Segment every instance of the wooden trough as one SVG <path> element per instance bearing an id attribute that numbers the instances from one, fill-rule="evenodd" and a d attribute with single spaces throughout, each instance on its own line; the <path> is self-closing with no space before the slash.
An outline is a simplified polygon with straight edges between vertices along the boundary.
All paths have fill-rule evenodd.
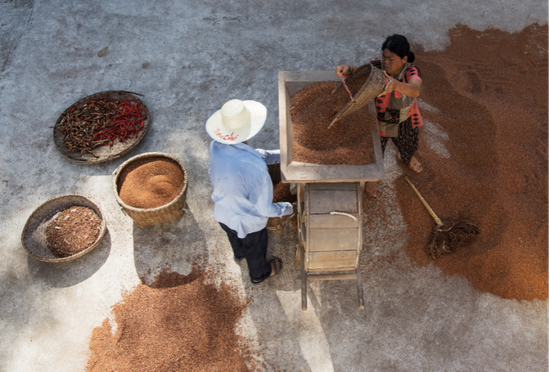
<path id="1" fill-rule="evenodd" d="M 296 72 L 279 72 L 279 103 L 281 162 L 281 181 L 297 184 L 298 243 L 296 253 L 296 266 L 301 266 L 302 302 L 302 309 L 307 310 L 307 282 L 315 280 L 356 280 L 357 284 L 360 310 L 364 307 L 359 257 L 362 247 L 362 208 L 361 204 L 362 194 L 366 182 L 375 182 L 384 179 L 384 166 L 379 134 L 375 127 L 372 132 L 374 163 L 359 165 L 329 165 L 305 163 L 293 161 L 294 130 L 290 110 L 290 98 L 300 90 L 311 84 L 322 81 L 340 81 L 333 71 L 298 71 Z"/>

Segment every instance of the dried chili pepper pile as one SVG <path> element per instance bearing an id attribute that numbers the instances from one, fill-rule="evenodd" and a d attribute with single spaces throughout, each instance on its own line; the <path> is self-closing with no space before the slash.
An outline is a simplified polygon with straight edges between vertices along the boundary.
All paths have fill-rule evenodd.
<path id="1" fill-rule="evenodd" d="M 69 152 L 91 153 L 93 156 L 99 156 L 92 151 L 96 147 L 107 145 L 112 146 L 117 140 L 123 142 L 134 137 L 143 129 L 146 116 L 145 110 L 138 101 L 131 99 L 114 99 L 107 97 L 92 100 L 81 106 L 74 106 L 62 114 L 58 126 L 61 132 L 65 135 L 64 144 Z"/>

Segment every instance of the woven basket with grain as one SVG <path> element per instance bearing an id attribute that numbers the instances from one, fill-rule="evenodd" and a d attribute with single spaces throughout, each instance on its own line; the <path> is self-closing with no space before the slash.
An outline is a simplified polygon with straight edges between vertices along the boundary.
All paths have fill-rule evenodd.
<path id="1" fill-rule="evenodd" d="M 56 121 L 53 132 L 54 142 L 61 154 L 71 161 L 80 164 L 86 165 L 102 163 L 113 160 L 128 153 L 136 147 L 146 135 L 150 122 L 150 114 L 148 109 L 144 102 L 137 96 L 142 94 L 125 91 L 117 91 L 111 90 L 93 94 L 80 100 L 68 107 Z M 63 116 L 72 109 L 86 105 L 91 102 L 103 98 L 108 98 L 116 100 L 123 100 L 121 99 L 133 100 L 139 103 L 145 111 L 144 128 L 135 136 L 131 138 L 127 138 L 124 142 L 117 140 L 112 146 L 104 145 L 94 149 L 95 156 L 88 152 L 82 153 L 69 151 L 65 144 L 65 140 L 66 134 L 62 133 L 61 129 Z"/>
<path id="2" fill-rule="evenodd" d="M 183 215 L 186 202 L 187 180 L 187 173 L 182 163 L 176 158 L 170 155 L 158 152 L 151 152 L 135 156 L 123 163 L 113 172 L 112 183 L 113 190 L 117 201 L 127 215 L 131 217 L 135 224 L 141 227 L 146 227 L 179 220 Z M 182 170 L 184 177 L 184 183 L 181 191 L 172 201 L 160 207 L 147 209 L 130 206 L 121 199 L 119 194 L 121 185 L 120 176 L 121 172 L 132 163 L 139 160 L 154 159 L 157 158 L 164 158 L 176 162 Z"/>
<path id="3" fill-rule="evenodd" d="M 345 79 L 346 85 L 356 79 L 368 74 L 368 76 L 366 80 L 358 91 L 354 95 L 352 100 L 338 113 L 329 126 L 329 128 L 336 122 L 366 105 L 384 91 L 386 84 L 386 80 L 382 70 L 373 66 L 373 65 L 369 63 L 359 67 L 352 76 L 350 76 Z M 332 93 L 337 92 L 343 88 L 343 84 L 339 84 Z"/>
<path id="4" fill-rule="evenodd" d="M 105 234 L 106 230 L 106 224 L 101 211 L 98 206 L 85 197 L 78 195 L 65 195 L 51 199 L 37 208 L 28 219 L 22 233 L 21 240 L 24 247 L 31 256 L 41 261 L 48 262 L 61 262 L 70 261 L 82 256 L 89 252 L 99 245 Z M 46 239 L 46 230 L 49 223 L 55 218 L 57 214 L 67 209 L 77 206 L 81 206 L 89 208 L 93 210 L 101 220 L 100 232 L 94 243 L 85 249 L 73 255 L 65 257 L 58 257 L 53 254 L 48 247 Z"/>

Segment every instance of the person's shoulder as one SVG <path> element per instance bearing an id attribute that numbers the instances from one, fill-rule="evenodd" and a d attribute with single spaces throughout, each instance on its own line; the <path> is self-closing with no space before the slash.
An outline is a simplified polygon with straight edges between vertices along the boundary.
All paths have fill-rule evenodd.
<path id="1" fill-rule="evenodd" d="M 405 72 L 405 76 L 407 77 L 407 80 L 413 77 L 417 77 L 421 79 L 421 74 L 420 69 L 415 65 L 411 64 L 410 63 Z"/>
<path id="2" fill-rule="evenodd" d="M 215 141 L 213 141 L 210 148 L 210 158 L 215 161 L 225 163 L 229 162 L 233 163 L 238 162 L 242 158 L 247 156 L 247 151 L 238 148 L 231 144 L 226 144 Z"/>
<path id="3" fill-rule="evenodd" d="M 218 145 L 222 145 L 220 143 L 214 140 L 210 142 L 210 147 L 209 145 L 211 155 L 219 151 L 220 150 L 220 146 Z"/>
<path id="4" fill-rule="evenodd" d="M 420 71 L 419 67 L 413 64 L 409 64 L 408 68 L 407 68 L 406 72 L 413 74 L 417 74 L 420 75 Z"/>
<path id="5" fill-rule="evenodd" d="M 213 140 L 210 144 L 210 152 L 216 154 L 222 153 L 228 150 L 230 146 L 226 144 L 221 143 L 217 141 Z"/>

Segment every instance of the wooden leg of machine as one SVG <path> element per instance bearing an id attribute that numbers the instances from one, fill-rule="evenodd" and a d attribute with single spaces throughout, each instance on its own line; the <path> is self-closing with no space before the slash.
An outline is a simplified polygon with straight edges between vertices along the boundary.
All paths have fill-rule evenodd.
<path id="1" fill-rule="evenodd" d="M 307 310 L 307 275 L 305 269 L 305 254 L 304 247 L 300 245 L 301 259 L 301 283 L 302 305 L 302 310 Z"/>
<path id="2" fill-rule="evenodd" d="M 302 252 L 301 248 L 305 243 L 303 240 L 304 235 L 302 230 L 303 228 L 303 221 L 304 217 L 303 206 L 304 190 L 303 192 L 304 184 L 297 184 L 295 190 L 296 188 L 297 200 L 296 207 L 297 219 L 298 243 L 296 246 L 296 250 L 294 266 L 296 269 L 300 267 L 300 264 L 302 257 L 301 251 Z"/>
<path id="3" fill-rule="evenodd" d="M 361 269 L 360 264 L 357 269 L 357 284 L 359 303 L 359 309 L 364 309 L 363 289 L 362 284 Z"/>

